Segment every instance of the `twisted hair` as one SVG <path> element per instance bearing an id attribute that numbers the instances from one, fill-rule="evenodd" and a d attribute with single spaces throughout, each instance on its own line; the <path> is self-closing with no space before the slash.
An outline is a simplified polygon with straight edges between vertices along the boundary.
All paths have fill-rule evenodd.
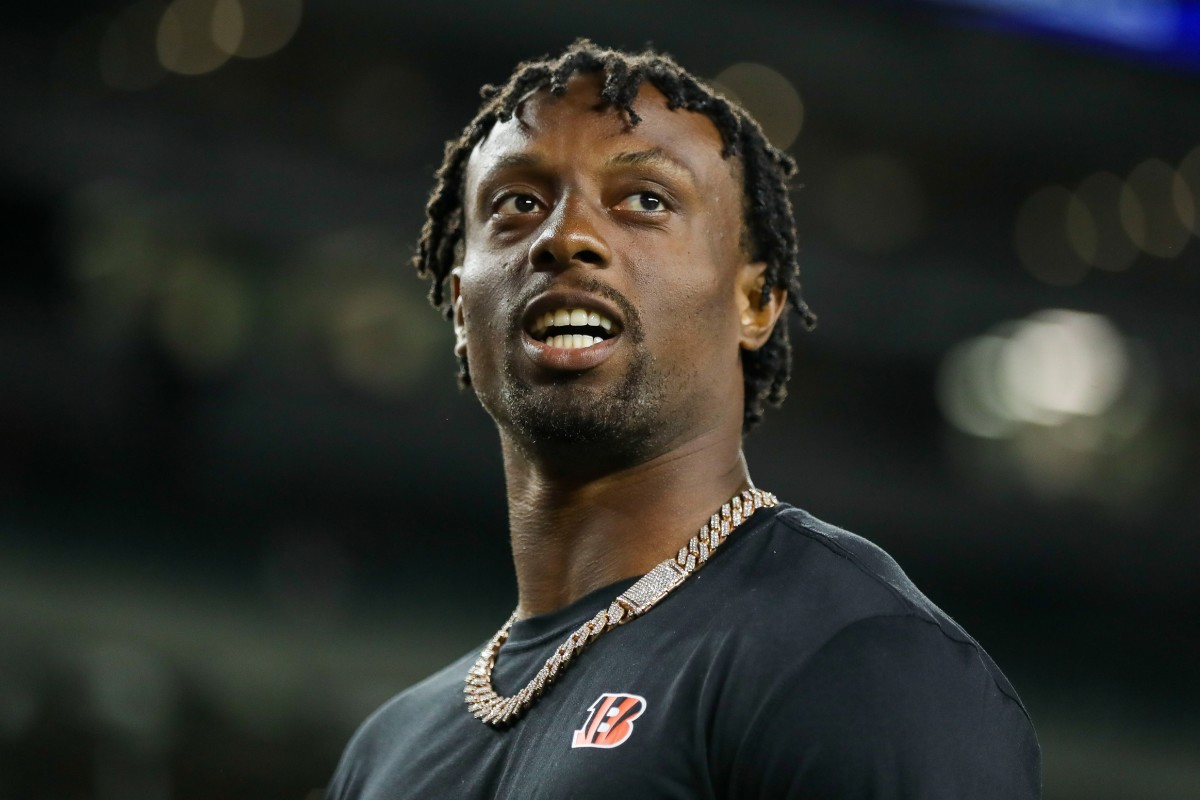
<path id="1" fill-rule="evenodd" d="M 634 54 L 599 47 L 581 38 L 556 58 L 547 57 L 520 63 L 504 86 L 486 85 L 480 91 L 484 103 L 459 137 L 448 142 L 426 209 L 426 216 L 413 261 L 419 276 L 431 280 L 430 302 L 448 318 L 453 316 L 452 304 L 446 296 L 445 282 L 456 262 L 464 236 L 463 194 L 467 164 L 472 151 L 497 123 L 510 120 L 530 93 L 543 90 L 562 97 L 572 76 L 585 72 L 602 76 L 601 102 L 624 113 L 631 126 L 640 123 L 633 103 L 642 84 L 649 83 L 665 96 L 668 110 L 683 109 L 704 114 L 713 121 L 723 140 L 722 157 L 740 159 L 744 198 L 743 245 L 750 257 L 766 264 L 760 302 L 766 302 L 773 287 L 783 287 L 804 328 L 811 331 L 817 320 L 801 296 L 796 229 L 788 192 L 797 167 L 792 158 L 769 143 L 757 122 L 744 110 L 686 71 L 667 55 L 648 50 Z M 761 421 L 766 405 L 779 406 L 784 399 L 791 370 L 791 347 L 786 319 L 780 321 L 762 348 L 741 351 L 744 380 L 744 434 Z M 469 364 L 460 356 L 460 383 L 470 385 Z"/>

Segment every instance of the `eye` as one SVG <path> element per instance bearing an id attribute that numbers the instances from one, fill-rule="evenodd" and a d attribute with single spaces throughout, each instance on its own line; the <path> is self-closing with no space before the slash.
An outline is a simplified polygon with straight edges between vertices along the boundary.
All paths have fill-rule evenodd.
<path id="1" fill-rule="evenodd" d="M 665 201 L 658 195 L 651 192 L 640 192 L 629 196 L 616 205 L 618 209 L 635 211 L 640 212 L 656 212 L 665 210 Z"/>
<path id="2" fill-rule="evenodd" d="M 505 215 L 519 215 L 532 213 L 538 210 L 540 204 L 536 198 L 528 194 L 514 194 L 504 197 L 496 207 L 495 213 Z"/>

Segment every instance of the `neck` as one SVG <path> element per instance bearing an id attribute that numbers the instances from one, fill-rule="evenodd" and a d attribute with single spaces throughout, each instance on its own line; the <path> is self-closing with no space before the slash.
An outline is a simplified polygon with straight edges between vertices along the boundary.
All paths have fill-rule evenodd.
<path id="1" fill-rule="evenodd" d="M 676 552 L 724 501 L 752 484 L 741 448 L 740 430 L 708 431 L 650 458 L 627 466 L 587 469 L 588 447 L 567 448 L 556 457 L 537 457 L 502 434 L 512 546 L 518 584 L 518 618 L 556 610 L 594 590 L 620 580 L 641 575 Z"/>

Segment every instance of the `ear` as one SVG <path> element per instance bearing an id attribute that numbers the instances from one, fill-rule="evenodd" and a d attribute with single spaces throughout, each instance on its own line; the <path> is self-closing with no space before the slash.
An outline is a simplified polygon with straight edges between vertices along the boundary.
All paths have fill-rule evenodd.
<path id="1" fill-rule="evenodd" d="M 461 358 L 466 357 L 466 325 L 461 292 L 461 275 L 462 269 L 461 266 L 452 269 L 450 276 L 450 284 L 453 313 L 453 323 L 456 340 L 454 349 L 455 355 Z"/>
<path id="2" fill-rule="evenodd" d="M 757 350 L 767 342 L 775 325 L 786 306 L 787 290 L 780 286 L 771 287 L 764 302 L 762 291 L 765 281 L 766 264 L 762 262 L 748 262 L 739 267 L 736 290 L 736 301 L 740 319 L 740 348 L 747 350 Z"/>

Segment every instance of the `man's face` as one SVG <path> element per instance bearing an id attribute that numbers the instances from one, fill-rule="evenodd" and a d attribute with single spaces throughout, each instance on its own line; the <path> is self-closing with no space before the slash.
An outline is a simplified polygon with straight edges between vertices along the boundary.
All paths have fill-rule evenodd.
<path id="1" fill-rule="evenodd" d="M 453 281 L 459 351 L 468 355 L 473 386 L 484 406 L 502 428 L 525 442 L 591 442 L 653 450 L 734 420 L 740 431 L 743 392 L 739 348 L 745 339 L 742 311 L 747 291 L 762 265 L 749 265 L 741 247 L 742 189 L 736 162 L 721 158 L 722 137 L 707 116 L 682 110 L 669 111 L 656 88 L 642 87 L 634 106 L 642 121 L 634 128 L 618 110 L 600 108 L 595 76 L 576 76 L 562 98 L 541 91 L 527 99 L 518 118 L 497 125 L 472 153 L 467 168 L 463 206 L 466 226 L 464 260 Z"/>

